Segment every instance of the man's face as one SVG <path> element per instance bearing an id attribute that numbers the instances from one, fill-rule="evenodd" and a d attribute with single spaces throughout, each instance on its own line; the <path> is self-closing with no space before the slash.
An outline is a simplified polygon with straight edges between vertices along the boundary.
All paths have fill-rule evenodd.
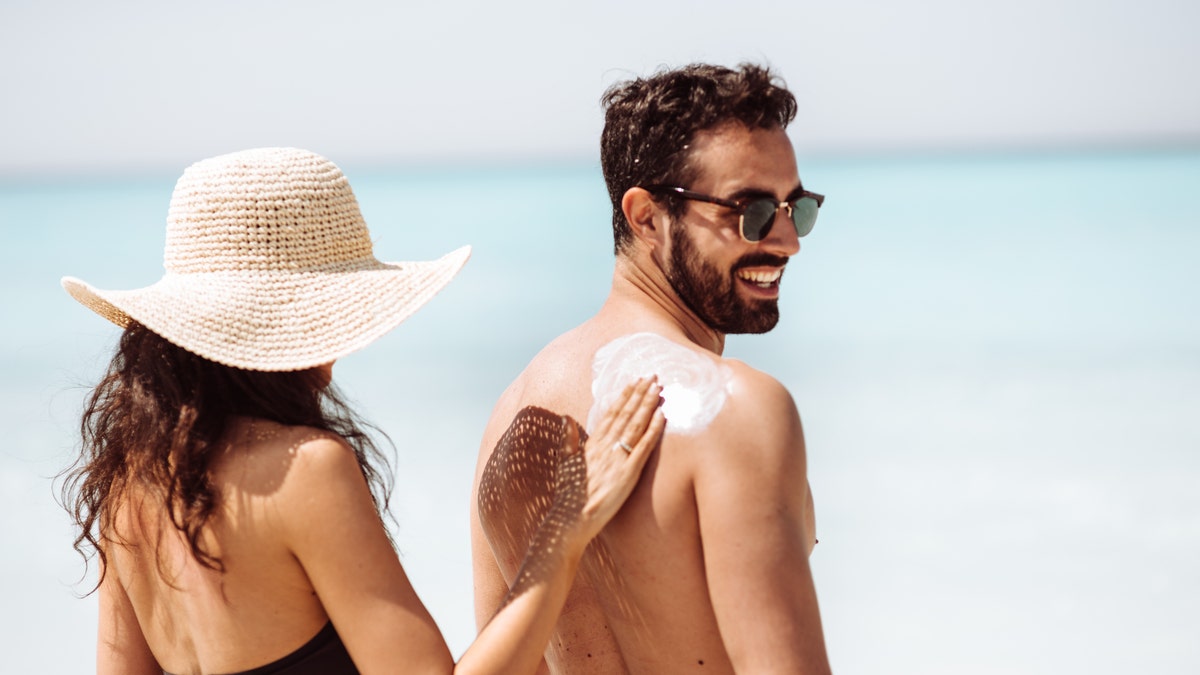
<path id="1" fill-rule="evenodd" d="M 738 230 L 738 216 L 733 210 L 720 205 L 690 201 L 683 215 L 670 224 L 670 249 L 663 272 L 682 301 L 708 326 L 722 333 L 764 333 L 775 327 L 779 317 L 778 300 L 780 279 L 788 258 L 799 250 L 799 240 L 786 212 L 777 212 L 774 226 L 760 242 L 743 241 Z M 731 124 L 698 134 L 694 140 L 692 160 L 697 167 L 697 179 L 686 189 L 720 198 L 731 199 L 766 195 L 782 201 L 800 186 L 793 148 L 784 131 L 778 128 L 750 130 L 739 124 Z"/>

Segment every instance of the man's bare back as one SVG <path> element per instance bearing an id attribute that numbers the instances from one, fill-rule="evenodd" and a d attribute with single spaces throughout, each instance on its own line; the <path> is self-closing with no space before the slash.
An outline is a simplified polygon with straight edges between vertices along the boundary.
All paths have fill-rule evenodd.
<path id="1" fill-rule="evenodd" d="M 702 433 L 668 433 L 627 504 L 589 548 L 546 656 L 553 673 L 617 673 L 734 672 L 713 605 L 708 574 L 717 562 L 731 566 L 728 578 L 714 582 L 729 595 L 720 601 L 744 607 L 730 615 L 769 609 L 771 601 L 753 596 L 785 590 L 768 586 L 739 591 L 738 577 L 755 575 L 762 580 L 806 566 L 814 528 L 803 471 L 803 446 L 796 418 L 794 454 L 769 458 L 776 468 L 756 464 L 754 474 L 774 474 L 776 480 L 747 484 L 750 477 L 727 473 L 728 465 L 751 459 L 753 438 L 727 438 L 766 399 L 788 396 L 780 385 L 746 366 L 676 342 L 680 347 L 729 370 L 729 398 Z M 485 433 L 477 479 L 477 509 L 472 509 L 476 551 L 489 550 L 494 556 L 475 556 L 478 620 L 485 623 L 509 589 L 531 537 L 547 508 L 564 414 L 576 425 L 586 420 L 593 401 L 591 388 L 594 354 L 622 334 L 587 324 L 551 343 L 501 397 Z M 703 545 L 697 487 L 773 495 L 771 483 L 792 502 L 759 499 L 780 508 L 778 515 L 763 511 L 759 516 L 779 519 L 768 530 L 793 529 L 792 543 L 774 542 L 762 552 L 754 541 L 722 557 Z M 754 501 L 738 499 L 723 519 L 734 531 L 721 533 L 721 518 L 706 519 L 715 545 L 734 544 L 741 526 L 735 512 L 755 509 Z M 660 374 L 668 411 L 671 405 L 670 372 Z M 815 607 L 811 586 L 795 590 Z M 737 624 L 724 627 L 732 635 L 740 631 Z M 729 480 L 714 480 L 716 472 Z"/>
<path id="2" fill-rule="evenodd" d="M 707 595 L 692 484 L 693 462 L 683 441 L 665 440 L 657 456 L 652 457 L 636 490 L 618 515 L 589 548 L 547 654 L 553 673 L 682 672 L 690 665 L 708 672 L 731 672 Z M 482 442 L 496 451 L 487 454 L 478 481 L 478 518 L 483 532 L 495 550 L 501 581 L 493 590 L 496 605 L 508 589 L 545 507 L 543 487 L 551 485 L 562 414 L 581 424 L 592 405 L 591 380 L 592 355 L 609 340 L 599 335 L 583 342 L 570 333 L 549 346 L 502 397 Z M 477 586 L 483 573 L 477 561 Z M 526 504 L 526 508 L 512 509 L 512 504 Z"/>
<path id="3" fill-rule="evenodd" d="M 482 439 L 471 511 L 477 622 L 485 625 L 509 591 L 530 538 L 546 512 L 565 424 L 585 426 L 591 410 L 611 391 L 641 374 L 659 376 L 667 431 L 629 500 L 589 547 L 545 655 L 549 670 L 557 675 L 768 672 L 828 673 L 816 596 L 808 562 L 815 530 L 800 417 L 789 392 L 770 376 L 721 355 L 726 332 L 763 332 L 775 324 L 782 268 L 799 249 L 800 216 L 789 222 L 804 196 L 791 145 L 780 123 L 747 124 L 738 120 L 693 131 L 686 146 L 692 171 L 685 192 L 711 201 L 671 213 L 664 200 L 640 185 L 615 190 L 627 233 L 616 232 L 617 254 L 610 295 L 598 314 L 545 347 L 498 400 Z M 767 203 L 749 229 L 725 205 L 743 194 Z"/>

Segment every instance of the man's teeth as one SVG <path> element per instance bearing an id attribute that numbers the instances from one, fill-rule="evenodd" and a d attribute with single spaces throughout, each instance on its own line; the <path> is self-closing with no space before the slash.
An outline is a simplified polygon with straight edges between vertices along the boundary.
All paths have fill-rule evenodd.
<path id="1" fill-rule="evenodd" d="M 769 271 L 762 271 L 740 270 L 737 276 L 742 279 L 761 286 L 769 286 L 777 283 L 783 272 L 782 268 Z"/>

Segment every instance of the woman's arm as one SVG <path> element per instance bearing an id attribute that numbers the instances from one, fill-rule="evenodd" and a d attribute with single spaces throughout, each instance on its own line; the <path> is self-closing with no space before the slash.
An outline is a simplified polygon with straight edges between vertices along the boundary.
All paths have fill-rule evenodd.
<path id="1" fill-rule="evenodd" d="M 606 414 L 581 453 L 568 454 L 560 464 L 554 502 L 532 545 L 505 603 L 456 665 L 433 619 L 415 593 L 385 535 L 355 457 L 348 447 L 333 439 L 313 440 L 299 447 L 278 501 L 289 546 L 304 568 L 320 600 L 361 673 L 535 673 L 586 546 L 619 509 L 636 484 L 650 452 L 656 447 L 666 422 L 658 408 L 661 389 L 654 380 L 638 380 Z M 568 450 L 578 445 L 573 432 L 568 434 Z M 632 448 L 628 454 L 618 446 L 620 441 Z"/>
<path id="2" fill-rule="evenodd" d="M 99 615 L 97 649 L 97 675 L 162 675 L 162 670 L 151 652 L 135 615 L 132 604 L 115 571 L 102 565 L 100 571 L 104 578 L 99 587 Z"/>

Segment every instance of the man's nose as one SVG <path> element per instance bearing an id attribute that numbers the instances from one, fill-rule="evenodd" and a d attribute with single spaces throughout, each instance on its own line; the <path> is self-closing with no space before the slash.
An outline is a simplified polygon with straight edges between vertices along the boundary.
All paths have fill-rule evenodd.
<path id="1" fill-rule="evenodd" d="M 800 248 L 799 238 L 792 217 L 792 207 L 785 204 L 777 208 L 773 216 L 773 224 L 766 236 L 759 242 L 766 250 L 781 255 L 790 256 L 798 252 Z"/>

